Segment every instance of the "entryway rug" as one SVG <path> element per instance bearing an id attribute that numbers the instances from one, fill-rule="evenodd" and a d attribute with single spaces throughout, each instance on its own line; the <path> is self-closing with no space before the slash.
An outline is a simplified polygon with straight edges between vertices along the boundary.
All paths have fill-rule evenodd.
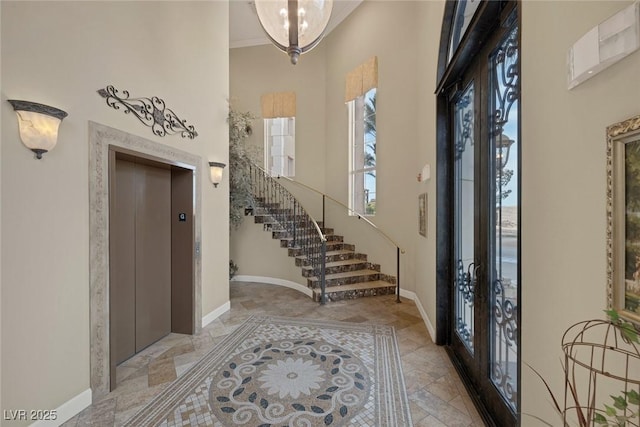
<path id="1" fill-rule="evenodd" d="M 125 426 L 210 426 L 223 427 L 246 426 L 254 427 L 279 426 L 326 426 L 411 427 L 412 425 L 395 332 L 392 326 L 266 316 L 252 316 L 126 423 Z"/>

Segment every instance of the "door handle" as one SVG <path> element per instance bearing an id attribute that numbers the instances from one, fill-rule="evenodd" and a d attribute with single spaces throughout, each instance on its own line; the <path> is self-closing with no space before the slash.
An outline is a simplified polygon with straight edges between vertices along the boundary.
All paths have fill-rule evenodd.
<path id="1" fill-rule="evenodd" d="M 459 290 L 465 301 L 470 304 L 474 304 L 475 294 L 475 289 L 477 282 L 477 276 L 480 266 L 475 264 L 475 261 L 469 264 L 465 273 L 462 260 L 458 260 L 458 276 Z"/>
<path id="2" fill-rule="evenodd" d="M 475 286 L 477 282 L 477 274 L 479 267 L 473 262 L 467 266 L 467 271 L 464 275 L 465 285 L 469 291 L 469 292 L 473 293 L 475 289 Z"/>
<path id="3" fill-rule="evenodd" d="M 470 265 L 469 263 L 467 275 L 470 277 L 474 284 L 477 280 L 478 273 L 481 267 L 480 264 L 471 263 Z"/>

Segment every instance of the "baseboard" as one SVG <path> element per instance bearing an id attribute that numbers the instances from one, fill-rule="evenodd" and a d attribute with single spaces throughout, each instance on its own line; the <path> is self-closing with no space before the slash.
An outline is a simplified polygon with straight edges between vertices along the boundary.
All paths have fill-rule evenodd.
<path id="1" fill-rule="evenodd" d="M 435 329 L 429 319 L 420 300 L 414 292 L 405 290 L 400 288 L 400 296 L 412 300 L 415 304 L 418 309 L 433 342 L 436 342 L 435 336 L 436 337 Z"/>
<path id="2" fill-rule="evenodd" d="M 232 278 L 231 281 L 236 282 L 254 282 L 274 285 L 281 286 L 293 289 L 302 293 L 310 297 L 313 295 L 313 291 L 308 287 L 298 283 L 283 279 L 270 277 L 259 276 L 241 275 L 237 275 Z"/>
<path id="3" fill-rule="evenodd" d="M 227 301 L 226 303 L 204 316 L 203 315 L 202 322 L 202 327 L 206 326 L 212 322 L 220 316 L 226 312 L 230 310 L 230 301 Z"/>
<path id="4" fill-rule="evenodd" d="M 75 416 L 84 409 L 92 404 L 92 393 L 91 389 L 88 389 L 64 403 L 52 411 L 49 411 L 49 415 L 53 415 L 53 411 L 55 411 L 55 420 L 39 420 L 32 424 L 31 427 L 59 426 Z M 46 411 L 42 411 L 45 416 L 47 415 Z M 31 414 L 27 414 L 28 417 Z"/>
<path id="5" fill-rule="evenodd" d="M 417 297 L 415 293 L 411 291 L 406 290 L 401 288 L 400 291 L 400 296 L 411 300 L 414 301 L 418 298 Z"/>

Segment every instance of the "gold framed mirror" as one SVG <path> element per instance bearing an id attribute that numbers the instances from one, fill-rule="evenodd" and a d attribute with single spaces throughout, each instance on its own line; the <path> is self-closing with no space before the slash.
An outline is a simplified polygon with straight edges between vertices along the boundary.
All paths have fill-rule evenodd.
<path id="1" fill-rule="evenodd" d="M 640 323 L 640 115 L 607 127 L 607 298 L 607 306 L 616 310 L 625 318 L 636 323 Z"/>

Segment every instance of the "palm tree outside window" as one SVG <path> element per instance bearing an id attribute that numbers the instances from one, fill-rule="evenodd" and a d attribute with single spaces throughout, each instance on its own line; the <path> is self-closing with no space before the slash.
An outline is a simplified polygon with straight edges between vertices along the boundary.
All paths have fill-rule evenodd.
<path id="1" fill-rule="evenodd" d="M 349 197 L 350 207 L 355 214 L 371 216 L 375 215 L 377 198 L 376 193 L 376 146 L 377 142 L 376 131 L 376 107 L 377 89 L 373 88 L 364 94 L 347 103 L 349 111 L 349 140 L 350 144 Z"/>

